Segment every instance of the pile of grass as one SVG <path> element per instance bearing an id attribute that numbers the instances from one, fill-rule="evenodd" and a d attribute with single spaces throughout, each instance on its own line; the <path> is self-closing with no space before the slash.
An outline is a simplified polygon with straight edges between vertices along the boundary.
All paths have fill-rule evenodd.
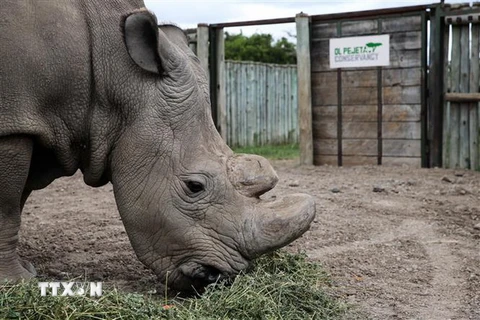
<path id="1" fill-rule="evenodd" d="M 0 319 L 150 319 L 343 319 L 348 307 L 323 291 L 329 284 L 328 276 L 319 265 L 306 261 L 305 256 L 298 254 L 294 255 L 283 252 L 276 252 L 257 260 L 252 269 L 236 278 L 232 284 L 228 285 L 221 283 L 209 286 L 204 294 L 198 298 L 165 300 L 154 295 L 123 293 L 115 289 L 103 291 L 102 297 L 93 298 L 85 296 L 67 297 L 40 296 L 37 282 L 33 281 L 24 284 L 3 286 L 0 290 Z"/>
<path id="2" fill-rule="evenodd" d="M 285 145 L 279 145 L 257 146 L 237 147 L 232 149 L 235 153 L 256 154 L 272 160 L 287 160 L 299 158 L 300 153 L 298 144 L 289 144 Z"/>

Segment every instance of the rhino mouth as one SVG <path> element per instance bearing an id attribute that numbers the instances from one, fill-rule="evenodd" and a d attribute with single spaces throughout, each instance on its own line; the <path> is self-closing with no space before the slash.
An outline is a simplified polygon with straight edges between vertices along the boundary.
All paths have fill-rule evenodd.
<path id="1" fill-rule="evenodd" d="M 182 295 L 190 296 L 190 295 L 203 293 L 208 285 L 218 282 L 227 281 L 227 282 L 233 278 L 237 272 L 231 272 L 223 271 L 217 267 L 199 263 L 186 263 L 179 267 L 179 279 L 177 278 L 173 287 L 177 291 Z"/>
<path id="2" fill-rule="evenodd" d="M 186 272 L 182 270 L 183 275 L 192 279 L 193 280 L 203 283 L 206 285 L 228 278 L 228 275 L 222 272 L 218 269 L 214 267 L 205 265 L 199 265 L 192 270 Z"/>

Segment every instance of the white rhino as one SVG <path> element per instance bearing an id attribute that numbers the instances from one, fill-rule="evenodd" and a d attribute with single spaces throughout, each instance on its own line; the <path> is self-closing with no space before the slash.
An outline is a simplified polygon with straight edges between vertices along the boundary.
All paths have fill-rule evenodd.
<path id="1" fill-rule="evenodd" d="M 278 179 L 270 164 L 263 157 L 234 154 L 219 136 L 211 117 L 208 83 L 197 58 L 189 49 L 185 35 L 179 28 L 169 25 L 158 27 L 156 17 L 148 11 L 141 0 L 73 0 L 65 1 L 3 0 L 0 11 L 0 278 L 14 280 L 34 277 L 35 271 L 31 264 L 19 258 L 16 250 L 23 206 L 31 192 L 45 187 L 58 177 L 72 175 L 80 168 L 87 184 L 96 187 L 112 182 L 117 205 L 130 241 L 139 259 L 157 274 L 160 282 L 178 291 L 198 290 L 221 277 L 231 277 L 246 267 L 254 257 L 288 244 L 306 231 L 315 215 L 315 203 L 309 195 L 297 194 L 273 201 L 262 201 L 259 196 L 273 188 Z"/>

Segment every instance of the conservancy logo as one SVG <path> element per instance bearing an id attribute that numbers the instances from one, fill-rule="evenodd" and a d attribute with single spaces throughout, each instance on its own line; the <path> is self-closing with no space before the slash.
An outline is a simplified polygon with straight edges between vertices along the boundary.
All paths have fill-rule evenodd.
<path id="1" fill-rule="evenodd" d="M 330 68 L 351 67 L 384 66 L 389 64 L 389 35 L 382 35 L 380 36 L 354 37 L 344 38 L 336 38 L 330 39 Z"/>
<path id="2" fill-rule="evenodd" d="M 382 46 L 382 43 L 378 43 L 368 42 L 364 46 L 354 47 L 343 47 L 343 51 L 341 48 L 335 48 L 335 62 L 349 61 L 378 60 L 378 53 L 375 53 L 377 47 Z"/>

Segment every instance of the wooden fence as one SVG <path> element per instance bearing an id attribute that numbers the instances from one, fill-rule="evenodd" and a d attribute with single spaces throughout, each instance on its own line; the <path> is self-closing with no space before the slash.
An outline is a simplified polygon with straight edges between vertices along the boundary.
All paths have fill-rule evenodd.
<path id="1" fill-rule="evenodd" d="M 294 142 L 300 143 L 300 164 L 329 164 L 346 165 L 369 164 L 406 164 L 415 166 L 480 169 L 480 69 L 480 3 L 451 5 L 442 3 L 346 13 L 308 16 L 302 13 L 293 18 L 199 25 L 203 31 L 197 34 L 197 53 L 205 69 L 209 69 L 213 118 L 222 136 L 231 146 L 240 145 Z M 268 69 L 251 66 L 243 71 L 224 61 L 224 28 L 234 26 L 297 22 L 297 69 L 290 77 L 291 88 L 279 81 L 289 76 L 277 74 L 267 77 Z M 329 63 L 329 39 L 365 35 L 390 35 L 390 65 L 380 67 L 331 69 Z M 261 75 L 274 81 L 269 83 L 256 79 Z M 225 83 L 226 73 L 235 78 Z M 280 96 L 274 94 L 273 89 L 278 89 Z"/>
<path id="2" fill-rule="evenodd" d="M 472 8 L 468 6 L 455 8 L 447 12 L 445 19 L 446 24 L 445 33 L 445 42 L 444 52 L 445 56 L 444 75 L 445 104 L 444 111 L 443 158 L 443 166 L 449 168 L 467 168 L 480 170 L 479 147 L 480 122 L 479 101 L 479 46 L 480 28 L 479 13 L 469 15 L 467 14 Z"/>
<path id="3" fill-rule="evenodd" d="M 225 78 L 227 123 L 226 140 L 230 147 L 298 143 L 297 90 L 297 73 L 295 65 L 281 65 L 251 62 L 225 61 Z"/>
<path id="4" fill-rule="evenodd" d="M 422 123 L 421 118 L 422 110 L 425 106 L 422 91 L 424 85 L 422 71 L 425 65 L 422 31 L 425 25 L 424 14 L 420 12 L 376 15 L 362 19 L 346 19 L 342 18 L 326 21 L 320 17 L 312 22 L 312 51 L 311 55 L 312 81 L 312 96 L 314 163 L 320 165 L 324 164 L 345 165 L 372 164 L 405 164 L 420 167 L 422 158 Z M 372 35 L 388 34 L 390 38 L 390 65 L 386 67 L 331 69 L 329 63 L 329 39 L 339 37 Z"/>

